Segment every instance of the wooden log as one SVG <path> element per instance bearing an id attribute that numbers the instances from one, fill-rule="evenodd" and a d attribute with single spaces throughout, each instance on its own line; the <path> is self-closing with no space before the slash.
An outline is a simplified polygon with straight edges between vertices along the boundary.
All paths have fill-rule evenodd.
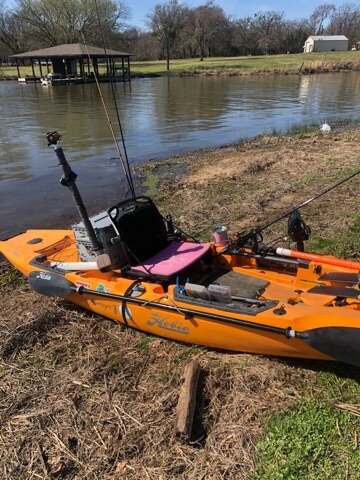
<path id="1" fill-rule="evenodd" d="M 200 365 L 196 360 L 192 360 L 185 366 L 184 375 L 184 380 L 180 392 L 177 407 L 177 411 L 175 423 L 175 429 L 176 437 L 182 441 L 188 442 L 191 437 L 195 407 L 196 405 L 197 388 L 200 371 Z"/>

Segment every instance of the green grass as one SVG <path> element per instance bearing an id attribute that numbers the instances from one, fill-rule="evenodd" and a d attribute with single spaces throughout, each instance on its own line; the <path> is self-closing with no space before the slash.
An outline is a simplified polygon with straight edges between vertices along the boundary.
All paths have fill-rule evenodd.
<path id="1" fill-rule="evenodd" d="M 27 282 L 24 276 L 17 270 L 4 266 L 0 265 L 0 292 L 10 292 L 17 288 L 25 286 Z"/>
<path id="2" fill-rule="evenodd" d="M 360 453 L 355 432 L 360 430 L 360 417 L 346 411 L 341 410 L 333 405 L 310 398 L 299 403 L 290 409 L 275 416 L 269 421 L 266 435 L 257 446 L 257 460 L 254 479 L 259 480 L 326 480 L 330 479 L 338 480 L 359 478 L 360 466 Z"/>
<path id="3" fill-rule="evenodd" d="M 320 135 L 320 125 L 322 122 L 318 121 L 314 122 L 304 123 L 293 123 L 286 132 L 286 134 L 297 135 L 301 138 L 305 138 L 309 134 L 316 132 Z M 351 116 L 343 118 L 335 116 L 331 118 L 331 126 L 332 130 L 341 130 L 345 129 L 358 128 L 359 124 L 359 119 Z M 274 128 L 273 133 L 274 135 L 281 136 L 285 134 L 283 132 L 279 132 Z M 327 133 L 322 134 L 327 136 Z"/>
<path id="4" fill-rule="evenodd" d="M 145 190 L 145 195 L 155 198 L 158 191 L 159 177 L 156 173 L 150 172 L 146 177 L 145 181 L 143 183 Z"/>
<path id="5" fill-rule="evenodd" d="M 186 346 L 186 348 L 182 350 L 181 350 L 178 356 L 178 360 L 180 361 L 184 359 L 191 358 L 202 353 L 203 353 L 204 349 L 203 347 L 196 345 L 189 345 L 191 346 Z"/>
<path id="6" fill-rule="evenodd" d="M 17 79 L 17 71 L 16 67 L 12 67 L 2 66 L 0 68 L 0 78 L 11 78 L 16 77 Z M 20 66 L 20 75 L 23 77 L 27 76 L 32 76 L 33 74 L 31 66 Z M 34 66 L 35 75 L 40 77 L 40 70 L 38 66 Z M 46 66 L 42 66 L 42 72 L 44 76 L 47 72 Z M 51 67 L 49 71 L 52 71 Z"/>
<path id="7" fill-rule="evenodd" d="M 309 251 L 316 251 L 316 252 L 334 255 L 343 258 L 360 257 L 360 214 L 357 214 L 354 218 L 352 225 L 349 226 L 348 230 L 345 234 L 335 235 L 330 238 L 324 238 L 320 236 L 316 237 L 309 243 L 308 248 Z"/>
<path id="8" fill-rule="evenodd" d="M 338 62 L 349 61 L 360 62 L 360 51 L 348 51 L 346 52 L 331 52 L 302 54 L 304 53 L 292 54 L 253 56 L 221 57 L 215 57 L 205 58 L 203 62 L 199 62 L 198 58 L 178 59 L 170 61 L 170 72 L 173 74 L 179 74 L 196 70 L 209 70 L 239 69 L 245 72 L 260 71 L 282 71 L 299 70 L 310 64 L 314 65 L 318 62 Z M 167 73 L 166 68 L 166 61 L 162 60 L 155 61 L 131 61 L 131 70 L 133 75 L 163 75 Z M 0 78 L 13 77 L 17 77 L 17 72 L 16 67 L 0 67 Z M 32 75 L 32 70 L 30 66 L 25 67 L 20 67 L 21 76 Z M 35 73 L 39 75 L 39 67 L 35 66 Z M 104 71 L 104 66 L 100 66 L 100 73 Z M 42 73 L 46 73 L 46 68 L 44 65 Z"/>
<path id="9" fill-rule="evenodd" d="M 311 63 L 321 61 L 321 62 L 360 61 L 360 51 L 349 52 L 334 52 L 302 54 L 291 54 L 264 56 L 238 57 L 217 57 L 205 58 L 203 62 L 199 62 L 198 59 L 189 59 L 171 60 L 170 65 L 170 69 L 171 73 L 180 73 L 186 71 L 191 71 L 197 69 L 240 69 L 245 71 L 262 70 L 287 70 L 294 69 L 299 70 L 303 64 Z M 152 75 L 156 74 L 161 75 L 166 74 L 166 61 L 155 61 L 131 62 L 131 69 L 133 74 Z"/>
<path id="10" fill-rule="evenodd" d="M 143 334 L 140 338 L 136 344 L 136 347 L 141 350 L 147 349 L 151 343 L 151 341 L 152 343 L 155 339 L 156 338 L 149 335 Z"/>

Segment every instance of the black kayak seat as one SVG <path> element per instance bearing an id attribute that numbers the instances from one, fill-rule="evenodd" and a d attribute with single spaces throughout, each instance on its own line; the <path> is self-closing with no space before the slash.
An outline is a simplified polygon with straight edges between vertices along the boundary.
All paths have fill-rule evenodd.
<path id="1" fill-rule="evenodd" d="M 169 244 L 165 222 L 157 208 L 151 199 L 145 196 L 141 196 L 125 200 L 112 207 L 107 211 L 114 227 L 115 231 L 126 248 L 128 253 L 128 260 L 130 266 L 139 264 L 158 253 Z"/>
<path id="2" fill-rule="evenodd" d="M 108 214 L 124 250 L 127 250 L 127 273 L 134 276 L 152 276 L 166 280 L 181 272 L 200 259 L 209 251 L 211 245 L 193 242 L 173 241 L 169 240 L 165 221 L 152 200 L 145 196 L 141 196 L 125 200 L 109 209 Z"/>

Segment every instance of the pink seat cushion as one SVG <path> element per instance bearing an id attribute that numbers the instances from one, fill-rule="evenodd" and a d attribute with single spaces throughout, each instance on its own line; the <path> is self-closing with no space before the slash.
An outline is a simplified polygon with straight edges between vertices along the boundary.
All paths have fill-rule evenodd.
<path id="1" fill-rule="evenodd" d="M 143 273 L 149 273 L 165 277 L 169 277 L 183 270 L 201 258 L 210 248 L 210 244 L 206 243 L 180 242 L 173 242 L 160 252 L 144 262 L 140 265 L 132 267 L 132 270 Z"/>

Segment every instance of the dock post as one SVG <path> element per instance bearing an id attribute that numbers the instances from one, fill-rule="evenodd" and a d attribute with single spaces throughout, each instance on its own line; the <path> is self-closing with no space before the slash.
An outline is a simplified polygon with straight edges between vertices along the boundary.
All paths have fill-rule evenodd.
<path id="1" fill-rule="evenodd" d="M 16 57 L 16 66 L 17 70 L 18 78 L 20 78 L 20 72 L 18 60 Z"/>
<path id="2" fill-rule="evenodd" d="M 34 67 L 33 58 L 31 58 L 31 64 L 33 77 L 35 78 L 35 72 Z"/>

